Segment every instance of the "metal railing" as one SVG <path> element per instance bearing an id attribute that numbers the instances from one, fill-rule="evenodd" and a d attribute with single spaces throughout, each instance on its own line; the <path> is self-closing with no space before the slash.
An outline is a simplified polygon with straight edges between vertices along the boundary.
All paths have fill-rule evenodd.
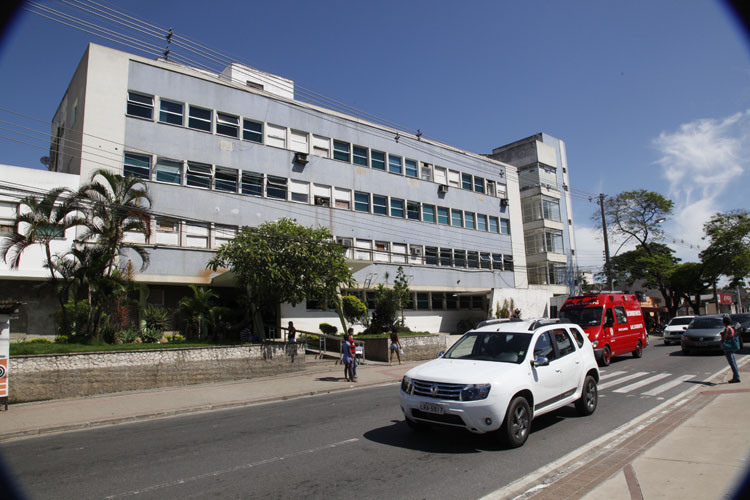
<path id="1" fill-rule="evenodd" d="M 337 363 L 341 356 L 341 347 L 344 342 L 343 337 L 328 335 L 317 332 L 313 332 L 296 330 L 296 342 L 304 341 L 307 350 L 317 352 L 316 358 L 321 359 L 327 355 L 337 357 Z M 361 360 L 360 363 L 365 364 L 365 341 L 355 339 L 356 356 Z M 288 342 L 288 328 L 281 326 L 282 339 Z"/>

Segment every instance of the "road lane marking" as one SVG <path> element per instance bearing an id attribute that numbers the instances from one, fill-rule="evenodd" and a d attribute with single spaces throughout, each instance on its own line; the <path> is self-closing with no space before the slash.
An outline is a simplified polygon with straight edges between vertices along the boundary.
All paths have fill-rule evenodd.
<path id="1" fill-rule="evenodd" d="M 597 389 L 602 390 L 612 386 L 620 384 L 625 382 L 642 376 L 648 374 L 648 372 L 638 372 L 633 374 L 599 385 Z"/>
<path id="2" fill-rule="evenodd" d="M 686 381 L 695 377 L 695 375 L 686 374 L 688 375 L 683 375 L 669 382 L 663 384 L 649 391 L 642 393 L 644 395 L 650 396 L 654 396 L 662 393 L 685 382 Z"/>
<path id="3" fill-rule="evenodd" d="M 326 450 L 357 442 L 360 439 L 354 438 L 338 442 L 292 453 L 284 455 L 235 466 L 227 469 L 208 472 L 202 474 L 146 487 L 141 489 L 129 491 L 107 496 L 106 499 L 112 499 L 133 496 L 182 485 L 208 478 L 211 478 L 264 465 Z"/>
<path id="4" fill-rule="evenodd" d="M 672 375 L 669 373 L 661 373 L 634 383 L 618 389 L 617 389 L 612 392 L 619 393 L 627 393 L 645 386 L 662 379 Z"/>
<path id="5" fill-rule="evenodd" d="M 602 374 L 600 377 L 600 380 L 603 380 L 618 375 L 625 373 L 627 372 L 623 371 L 614 371 L 614 372 Z"/>

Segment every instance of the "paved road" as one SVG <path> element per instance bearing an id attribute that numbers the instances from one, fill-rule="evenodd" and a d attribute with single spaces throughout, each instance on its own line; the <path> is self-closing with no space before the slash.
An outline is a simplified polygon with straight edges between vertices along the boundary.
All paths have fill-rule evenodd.
<path id="1" fill-rule="evenodd" d="M 508 450 L 488 437 L 450 430 L 435 430 L 426 434 L 413 433 L 404 423 L 398 406 L 397 387 L 393 385 L 256 406 L 10 442 L 2 446 L 4 457 L 32 499 L 146 498 L 348 498 L 478 498 L 509 483 L 624 424 L 726 366 L 723 356 L 681 356 L 679 347 L 655 345 L 647 348 L 642 359 L 618 358 L 602 372 L 599 409 L 592 417 L 582 418 L 570 407 L 535 421 L 532 434 L 523 449 Z"/>

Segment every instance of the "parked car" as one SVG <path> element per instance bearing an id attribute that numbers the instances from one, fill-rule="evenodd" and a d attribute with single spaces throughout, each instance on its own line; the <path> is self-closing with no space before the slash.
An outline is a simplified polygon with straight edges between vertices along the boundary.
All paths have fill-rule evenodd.
<path id="1" fill-rule="evenodd" d="M 489 324 L 467 332 L 441 357 L 411 369 L 401 380 L 400 405 L 408 425 L 415 429 L 423 429 L 433 424 L 462 428 L 477 434 L 491 433 L 503 437 L 512 448 L 525 444 L 533 418 L 573 403 L 581 415 L 591 415 L 597 407 L 599 373 L 592 345 L 580 327 L 571 323 L 560 323 L 556 320 L 523 321 Z"/>
<path id="2" fill-rule="evenodd" d="M 750 336 L 750 313 L 739 313 L 735 314 L 730 314 L 730 317 L 733 322 L 737 331 L 740 335 L 741 339 L 748 339 Z"/>
<path id="3" fill-rule="evenodd" d="M 695 317 L 683 334 L 681 341 L 682 353 L 689 354 L 695 351 L 723 351 L 721 336 L 721 331 L 725 328 L 722 321 L 723 315 L 721 314 Z M 743 342 L 740 335 L 740 346 L 743 347 Z"/>
<path id="4" fill-rule="evenodd" d="M 689 315 L 691 316 L 677 316 L 673 318 L 670 321 L 664 329 L 663 334 L 663 340 L 665 345 L 669 345 L 673 342 L 680 344 L 683 332 L 688 328 L 688 326 L 695 316 Z"/>

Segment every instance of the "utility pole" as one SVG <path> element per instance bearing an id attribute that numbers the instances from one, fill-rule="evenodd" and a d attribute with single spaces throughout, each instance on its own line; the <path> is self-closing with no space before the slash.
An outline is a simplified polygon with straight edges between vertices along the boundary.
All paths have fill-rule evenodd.
<path id="1" fill-rule="evenodd" d="M 604 209 L 604 194 L 599 194 L 599 201 L 601 213 L 601 218 L 603 234 L 604 243 L 605 265 L 605 271 L 607 278 L 608 291 L 614 291 L 613 278 L 610 263 L 610 257 L 606 221 Z"/>

